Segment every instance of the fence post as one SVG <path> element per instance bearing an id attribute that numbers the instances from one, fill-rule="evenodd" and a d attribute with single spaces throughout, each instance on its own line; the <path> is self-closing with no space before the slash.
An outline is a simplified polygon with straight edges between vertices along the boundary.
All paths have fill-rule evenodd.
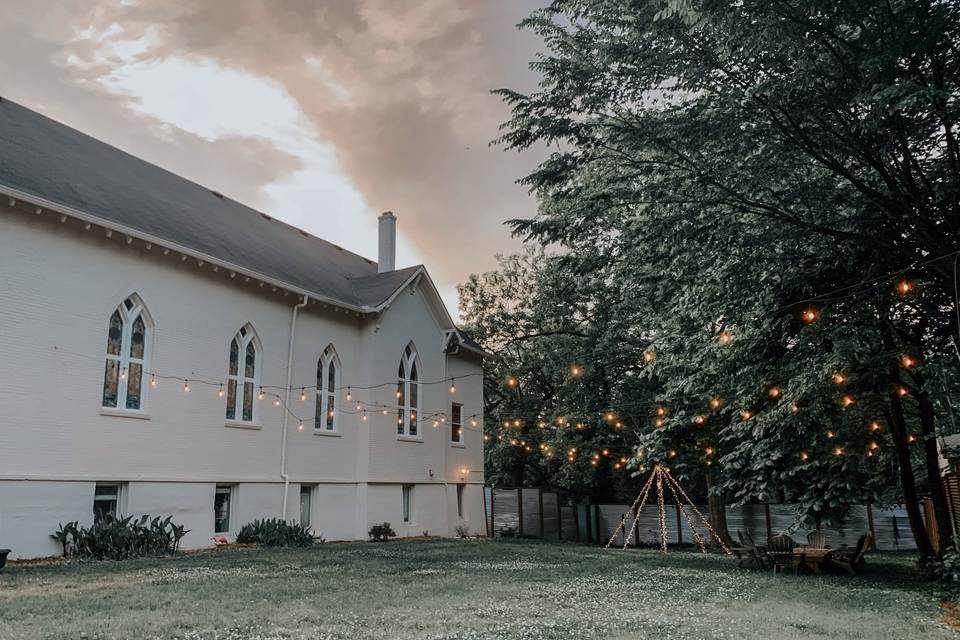
<path id="1" fill-rule="evenodd" d="M 874 541 L 874 546 L 876 549 L 877 539 L 874 526 L 874 519 L 872 507 L 872 501 L 868 501 L 866 505 L 866 509 L 868 526 L 868 530 L 872 537 Z"/>
<path id="2" fill-rule="evenodd" d="M 681 509 L 679 503 L 675 501 L 675 505 L 677 528 L 677 535 L 678 545 L 682 545 L 683 543 L 682 525 L 681 516 Z"/>
<path id="3" fill-rule="evenodd" d="M 766 528 L 767 536 L 768 540 L 772 535 L 772 527 L 770 510 L 769 503 L 765 502 L 764 503 L 765 522 Z"/>
<path id="4" fill-rule="evenodd" d="M 575 499 L 572 504 L 573 522 L 574 529 L 575 535 L 575 541 L 579 543 L 581 539 L 579 523 L 579 504 Z"/>
<path id="5" fill-rule="evenodd" d="M 563 541 L 562 528 L 562 511 L 561 496 L 559 492 L 556 493 L 557 515 L 557 529 L 558 541 L 561 542 Z"/>
<path id="6" fill-rule="evenodd" d="M 538 501 L 539 531 L 539 535 L 541 539 L 545 538 L 544 524 L 543 503 L 543 492 L 542 488 L 538 488 Z"/>
<path id="7" fill-rule="evenodd" d="M 519 537 L 524 537 L 523 518 L 523 499 L 522 488 L 517 488 L 517 492 L 518 504 L 517 508 L 518 512 L 518 529 Z"/>
<path id="8" fill-rule="evenodd" d="M 596 504 L 594 507 L 594 517 L 595 521 L 597 542 L 602 545 L 602 541 L 600 531 L 600 505 Z"/>

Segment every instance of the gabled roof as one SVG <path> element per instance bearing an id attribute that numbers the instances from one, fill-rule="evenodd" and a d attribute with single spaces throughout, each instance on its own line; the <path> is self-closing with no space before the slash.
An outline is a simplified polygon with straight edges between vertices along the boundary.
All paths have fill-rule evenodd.
<path id="1" fill-rule="evenodd" d="M 321 299 L 362 312 L 377 311 L 423 267 L 419 266 L 378 274 L 376 263 L 131 155 L 8 100 L 0 98 L 0 191 L 49 203 L 50 208 L 82 215 L 85 219 L 201 255 Z"/>

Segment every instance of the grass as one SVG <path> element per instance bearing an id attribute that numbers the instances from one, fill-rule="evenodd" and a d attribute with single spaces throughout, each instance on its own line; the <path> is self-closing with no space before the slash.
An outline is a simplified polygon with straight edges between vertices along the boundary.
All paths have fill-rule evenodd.
<path id="1" fill-rule="evenodd" d="M 693 552 L 621 551 L 529 541 L 448 540 L 329 545 L 306 549 L 262 550 L 224 550 L 120 563 L 78 563 L 41 566 L 14 565 L 0 575 L 0 640 L 48 638 L 165 638 L 235 640 L 402 638 L 466 639 L 481 638 L 660 638 L 664 639 L 955 638 L 955 634 L 937 622 L 940 603 L 932 586 L 921 581 L 910 555 L 873 554 L 863 577 L 778 575 L 736 568 L 734 561 L 721 555 L 702 556 Z"/>

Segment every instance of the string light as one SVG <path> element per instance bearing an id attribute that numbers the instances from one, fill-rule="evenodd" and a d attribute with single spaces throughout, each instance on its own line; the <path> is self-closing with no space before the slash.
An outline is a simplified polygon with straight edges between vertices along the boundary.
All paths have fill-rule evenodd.
<path id="1" fill-rule="evenodd" d="M 224 391 L 222 383 L 219 387 L 218 393 L 218 397 L 222 398 L 224 395 Z"/>
<path id="2" fill-rule="evenodd" d="M 915 435 L 916 434 L 910 433 L 907 436 L 907 440 L 908 444 L 913 444 L 917 439 Z"/>
<path id="3" fill-rule="evenodd" d="M 516 386 L 517 382 L 516 378 L 510 376 L 506 378 L 506 384 L 507 386 L 512 388 Z"/>
<path id="4" fill-rule="evenodd" d="M 915 367 L 917 364 L 917 360 L 908 354 L 905 354 L 900 357 L 900 366 L 905 369 L 909 369 Z"/>
<path id="5" fill-rule="evenodd" d="M 856 399 L 852 395 L 846 394 L 840 397 L 840 403 L 843 408 L 848 408 L 856 404 Z"/>
<path id="6" fill-rule="evenodd" d="M 672 458 L 676 457 L 677 453 L 675 450 L 670 450 L 668 453 L 668 458 Z"/>
<path id="7" fill-rule="evenodd" d="M 649 363 L 653 363 L 656 359 L 656 353 L 652 350 L 647 350 L 643 352 L 643 358 L 644 362 Z"/>
<path id="8" fill-rule="evenodd" d="M 778 386 L 773 386 L 768 389 L 767 393 L 770 398 L 776 399 L 781 396 L 781 390 Z"/>
<path id="9" fill-rule="evenodd" d="M 754 415 L 752 411 L 748 409 L 745 409 L 740 412 L 740 415 L 743 421 L 747 421 L 751 420 Z"/>
<path id="10" fill-rule="evenodd" d="M 299 431 L 303 431 L 304 427 L 304 424 L 302 418 L 300 421 L 299 419 L 298 429 Z"/>
<path id="11" fill-rule="evenodd" d="M 839 446 L 835 447 L 833 451 L 835 456 L 843 456 L 844 454 L 844 448 Z"/>
<path id="12" fill-rule="evenodd" d="M 349 403 L 352 399 L 351 387 L 347 387 L 346 399 Z M 398 390 L 397 395 L 399 398 L 400 393 Z"/>
<path id="13" fill-rule="evenodd" d="M 895 284 L 897 292 L 901 295 L 905 296 L 912 292 L 914 288 L 914 283 L 907 279 L 902 279 Z"/>
<path id="14" fill-rule="evenodd" d="M 819 316 L 819 310 L 813 307 L 807 307 L 801 314 L 801 319 L 805 324 L 809 325 L 814 323 L 818 320 Z"/>
<path id="15" fill-rule="evenodd" d="M 127 371 L 125 367 L 121 369 L 120 378 L 121 380 L 125 380 L 127 377 Z"/>
<path id="16" fill-rule="evenodd" d="M 571 376 L 577 378 L 575 377 L 580 377 L 582 374 L 582 370 L 581 366 L 573 365 L 570 370 Z"/>
<path id="17" fill-rule="evenodd" d="M 362 420 L 367 422 L 368 418 L 366 410 L 363 410 L 362 415 Z"/>
<path id="18" fill-rule="evenodd" d="M 712 410 L 717 410 L 723 407 L 723 402 L 722 398 L 718 397 L 710 398 L 709 405 Z"/>
<path id="19" fill-rule="evenodd" d="M 722 331 L 718 336 L 718 341 L 720 345 L 724 346 L 729 345 L 732 341 L 732 335 L 727 331 Z"/>
<path id="20" fill-rule="evenodd" d="M 867 426 L 870 431 L 873 432 L 879 431 L 881 429 L 881 425 L 876 421 L 871 421 Z"/>
<path id="21" fill-rule="evenodd" d="M 704 451 L 705 455 L 709 456 L 713 455 L 715 451 L 714 448 L 708 446 L 704 448 Z"/>
<path id="22" fill-rule="evenodd" d="M 908 395 L 909 395 L 909 391 L 906 387 L 902 386 L 897 386 L 896 391 L 897 395 L 902 398 Z"/>
<path id="23" fill-rule="evenodd" d="M 303 388 L 301 388 L 300 397 L 300 401 L 302 402 L 306 400 L 305 389 Z"/>
<path id="24" fill-rule="evenodd" d="M 661 428 L 665 425 L 665 421 L 663 419 L 659 418 L 655 420 L 655 425 L 657 428 Z"/>
<path id="25" fill-rule="evenodd" d="M 455 394 L 457 390 L 455 382 L 455 379 L 451 379 L 451 383 L 449 389 L 450 394 Z"/>
<path id="26" fill-rule="evenodd" d="M 184 382 L 183 391 L 185 392 L 189 392 L 190 390 L 190 386 L 188 380 L 185 379 Z"/>
<path id="27" fill-rule="evenodd" d="M 667 411 L 666 407 L 661 406 L 656 409 L 656 415 L 660 417 L 666 416 L 667 412 Z"/>
<path id="28" fill-rule="evenodd" d="M 799 455 L 801 461 L 805 462 L 809 459 L 809 455 L 807 451 L 801 451 Z"/>
<path id="29" fill-rule="evenodd" d="M 845 384 L 848 380 L 846 375 L 841 372 L 837 372 L 832 375 L 832 379 L 833 383 L 839 386 Z"/>
<path id="30" fill-rule="evenodd" d="M 279 407 L 281 403 L 279 396 L 277 396 L 274 402 L 274 406 L 275 406 Z"/>
<path id="31" fill-rule="evenodd" d="M 791 413 L 795 413 L 799 412 L 800 408 L 798 404 L 794 403 L 791 403 Z"/>
<path id="32" fill-rule="evenodd" d="M 156 387 L 157 385 L 157 381 L 156 374 L 151 374 L 151 378 L 150 383 L 152 387 Z"/>
<path id="33" fill-rule="evenodd" d="M 263 400 L 264 396 L 263 388 L 261 386 L 260 388 L 257 397 L 258 400 Z"/>
<path id="34" fill-rule="evenodd" d="M 829 439 L 833 439 L 834 438 L 836 434 L 832 430 L 828 430 L 826 433 L 826 437 Z"/>

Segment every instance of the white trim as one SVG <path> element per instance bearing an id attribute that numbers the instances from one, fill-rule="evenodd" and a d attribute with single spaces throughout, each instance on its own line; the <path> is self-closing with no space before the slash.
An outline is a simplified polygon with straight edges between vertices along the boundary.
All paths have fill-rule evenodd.
<path id="1" fill-rule="evenodd" d="M 262 430 L 262 425 L 256 422 L 245 422 L 233 420 L 228 420 L 224 422 L 224 427 L 228 428 L 232 428 L 254 430 Z"/>
<path id="2" fill-rule="evenodd" d="M 229 390 L 230 382 L 234 382 L 234 414 L 232 418 L 224 417 L 226 426 L 249 426 L 253 428 L 259 428 L 259 420 L 258 397 L 261 391 L 260 381 L 264 356 L 262 346 L 255 330 L 249 322 L 244 324 L 231 340 L 228 346 L 228 372 L 225 393 L 227 401 L 225 408 L 225 416 L 229 408 L 230 391 Z M 243 419 L 243 412 L 246 390 L 248 382 L 251 386 L 251 398 L 250 403 L 251 409 L 250 420 Z M 248 377 L 246 373 L 246 366 L 247 350 L 252 346 L 254 353 L 254 364 L 252 377 Z M 234 342 L 238 345 L 237 373 L 230 372 L 230 356 Z"/>
<path id="3" fill-rule="evenodd" d="M 403 435 L 397 434 L 397 440 L 399 441 L 406 442 L 423 443 L 424 441 L 422 437 L 418 436 L 413 436 Z"/>
<path id="4" fill-rule="evenodd" d="M 99 414 L 103 416 L 120 417 L 147 420 L 151 420 L 152 416 L 144 411 L 127 409 L 117 409 L 110 407 L 101 407 Z"/>
<path id="5" fill-rule="evenodd" d="M 314 433 L 319 434 L 339 434 L 339 413 L 337 409 L 339 401 L 338 393 L 339 383 L 342 378 L 342 365 L 335 348 L 331 342 L 323 351 L 318 359 L 317 369 L 318 371 L 315 402 Z M 330 387 L 329 374 L 329 368 L 332 363 L 334 367 L 334 378 L 332 387 Z M 329 406 L 332 399 L 333 407 Z"/>
<path id="6" fill-rule="evenodd" d="M 343 434 L 337 431 L 322 431 L 314 430 L 313 435 L 317 436 L 328 437 L 338 437 L 336 438 L 342 437 Z"/>

